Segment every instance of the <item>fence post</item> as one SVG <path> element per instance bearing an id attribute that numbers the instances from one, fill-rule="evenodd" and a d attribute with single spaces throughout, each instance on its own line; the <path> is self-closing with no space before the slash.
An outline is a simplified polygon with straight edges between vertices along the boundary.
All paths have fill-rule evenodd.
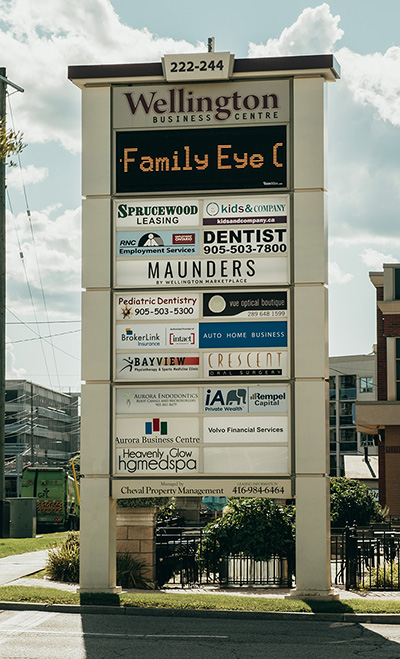
<path id="1" fill-rule="evenodd" d="M 353 588 L 357 588 L 357 535 L 356 526 L 350 527 L 346 524 L 345 533 L 345 538 L 346 542 L 345 547 L 346 580 L 346 590 Z"/>

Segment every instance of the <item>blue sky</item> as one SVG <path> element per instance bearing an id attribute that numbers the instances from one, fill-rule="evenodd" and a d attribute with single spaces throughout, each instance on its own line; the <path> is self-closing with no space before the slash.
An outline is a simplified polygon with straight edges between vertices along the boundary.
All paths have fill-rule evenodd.
<path id="1" fill-rule="evenodd" d="M 67 80 L 67 65 L 160 60 L 161 54 L 204 50 L 208 36 L 215 36 L 217 50 L 228 50 L 240 58 L 333 52 L 342 66 L 342 80 L 328 86 L 329 249 L 330 269 L 330 355 L 369 353 L 375 340 L 375 295 L 367 273 L 381 268 L 383 262 L 400 261 L 400 35 L 400 3 L 396 0 L 384 0 L 378 5 L 359 0 L 340 0 L 310 4 L 298 0 L 268 1 L 206 0 L 196 5 L 187 1 L 85 0 L 0 0 L 0 53 L 9 78 L 26 89 L 10 97 L 8 121 L 23 132 L 27 146 L 21 156 L 21 167 L 8 170 L 7 259 L 8 312 L 7 317 L 7 377 L 23 377 L 50 387 L 76 390 L 80 384 L 80 91 Z M 32 218 L 27 219 L 27 204 Z"/>

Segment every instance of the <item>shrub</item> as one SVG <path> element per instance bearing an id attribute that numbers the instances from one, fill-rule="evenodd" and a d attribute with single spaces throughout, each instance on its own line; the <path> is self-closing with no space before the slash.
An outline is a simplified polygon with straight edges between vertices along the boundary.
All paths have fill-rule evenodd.
<path id="1" fill-rule="evenodd" d="M 69 532 L 66 539 L 62 544 L 52 546 L 48 551 L 48 556 L 45 568 L 45 575 L 56 581 L 72 583 L 79 583 L 80 536 L 79 532 Z M 125 588 L 149 588 L 150 581 L 143 574 L 146 567 L 146 563 L 130 554 L 117 554 L 117 584 Z"/>
<path id="2" fill-rule="evenodd" d="M 122 554 L 117 554 L 117 584 L 125 588 L 150 588 L 150 580 L 145 577 L 143 573 L 147 566 L 145 562 L 135 557 L 129 553 Z"/>
<path id="3" fill-rule="evenodd" d="M 128 508 L 151 507 L 161 507 L 168 504 L 172 500 L 168 497 L 145 497 L 141 498 L 125 498 L 117 499 L 117 508 Z"/>
<path id="4" fill-rule="evenodd" d="M 386 563 L 375 568 L 371 568 L 370 575 L 370 580 L 371 588 L 374 588 L 388 590 L 393 590 L 399 582 L 400 577 L 399 570 L 399 564 L 395 562 Z M 369 583 L 368 586 L 363 587 L 369 587 Z"/>
<path id="5" fill-rule="evenodd" d="M 79 559 L 80 551 L 79 532 L 69 532 L 66 539 L 61 545 L 55 545 L 48 550 L 48 556 L 45 568 L 45 574 L 53 580 L 62 582 L 79 583 Z"/>
<path id="6" fill-rule="evenodd" d="M 335 527 L 344 527 L 348 524 L 351 525 L 355 522 L 358 526 L 367 526 L 373 522 L 380 522 L 384 520 L 385 516 L 385 512 L 374 498 L 371 490 L 358 481 L 347 478 L 342 477 L 338 478 L 331 478 L 330 487 L 331 523 Z"/>
<path id="7" fill-rule="evenodd" d="M 216 569 L 224 555 L 241 553 L 246 556 L 263 561 L 268 560 L 273 556 L 287 557 L 292 560 L 294 549 L 294 510 L 291 506 L 285 508 L 276 504 L 270 499 L 260 499 L 231 499 L 224 516 L 206 526 L 197 556 L 198 562 L 209 569 Z"/>

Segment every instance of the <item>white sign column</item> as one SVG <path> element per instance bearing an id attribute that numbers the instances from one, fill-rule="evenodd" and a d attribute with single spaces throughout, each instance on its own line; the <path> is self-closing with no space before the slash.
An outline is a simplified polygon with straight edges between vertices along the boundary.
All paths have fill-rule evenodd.
<path id="1" fill-rule="evenodd" d="M 327 274 L 325 138 L 324 78 L 294 79 L 294 161 L 293 165 L 294 191 L 294 362 L 295 388 L 295 453 L 296 495 L 296 597 L 331 597 L 330 551 L 329 476 L 327 444 L 327 417 L 326 408 L 328 380 L 327 299 Z"/>
<path id="2" fill-rule="evenodd" d="M 116 501 L 110 497 L 110 452 L 111 366 L 110 343 L 111 319 L 111 275 L 110 252 L 111 228 L 110 224 L 111 192 L 110 87 L 82 89 L 82 193 L 85 198 L 82 207 L 82 285 L 85 290 L 82 297 L 82 379 L 85 383 L 82 387 L 81 463 L 81 499 L 80 586 L 81 592 L 116 592 Z"/>

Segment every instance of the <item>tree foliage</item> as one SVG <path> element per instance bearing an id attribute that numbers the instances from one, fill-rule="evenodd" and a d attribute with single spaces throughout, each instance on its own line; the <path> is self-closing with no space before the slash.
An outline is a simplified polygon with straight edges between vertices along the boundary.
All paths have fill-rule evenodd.
<path id="1" fill-rule="evenodd" d="M 205 529 L 198 555 L 199 562 L 208 565 L 209 568 L 216 567 L 224 555 L 241 553 L 256 560 L 267 560 L 276 555 L 281 556 L 292 555 L 294 548 L 294 507 L 282 507 L 276 504 L 270 499 L 245 498 L 243 499 L 231 499 L 223 516 L 208 525 Z"/>
<path id="2" fill-rule="evenodd" d="M 5 163 L 12 155 L 16 155 L 22 152 L 26 145 L 23 143 L 23 133 L 19 131 L 16 132 L 11 129 L 7 130 L 5 117 L 0 117 L 0 160 Z M 11 166 L 16 165 L 11 159 L 6 163 Z"/>
<path id="3" fill-rule="evenodd" d="M 331 478 L 330 491 L 331 513 L 331 525 L 337 527 L 344 527 L 348 524 L 351 525 L 355 522 L 358 526 L 367 526 L 373 522 L 380 522 L 384 520 L 385 516 L 385 512 L 374 498 L 371 490 L 358 481 L 347 478 L 341 477 L 339 478 Z"/>

